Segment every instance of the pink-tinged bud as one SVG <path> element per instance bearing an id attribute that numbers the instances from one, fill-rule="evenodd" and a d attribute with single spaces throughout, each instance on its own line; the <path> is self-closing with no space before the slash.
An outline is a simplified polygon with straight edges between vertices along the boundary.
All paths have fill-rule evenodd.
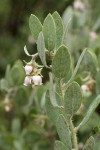
<path id="1" fill-rule="evenodd" d="M 27 64 L 24 68 L 27 76 L 28 75 L 32 72 L 32 66 L 28 65 Z"/>
<path id="2" fill-rule="evenodd" d="M 96 32 L 92 31 L 91 33 L 90 31 L 90 36 L 92 40 L 94 40 L 98 37 L 97 36 Z"/>
<path id="3" fill-rule="evenodd" d="M 84 97 L 88 97 L 92 95 L 92 93 L 89 88 L 86 84 L 85 84 L 81 86 L 82 93 Z"/>
<path id="4" fill-rule="evenodd" d="M 26 76 L 24 80 L 24 85 L 27 86 L 31 84 L 31 78 L 28 76 Z"/>
<path id="5" fill-rule="evenodd" d="M 32 78 L 32 80 L 35 86 L 36 85 L 41 85 L 42 83 L 42 77 L 39 75 L 34 75 Z"/>
<path id="6" fill-rule="evenodd" d="M 85 6 L 84 8 L 84 3 L 80 1 L 75 1 L 73 5 L 74 8 L 77 9 L 84 10 Z"/>

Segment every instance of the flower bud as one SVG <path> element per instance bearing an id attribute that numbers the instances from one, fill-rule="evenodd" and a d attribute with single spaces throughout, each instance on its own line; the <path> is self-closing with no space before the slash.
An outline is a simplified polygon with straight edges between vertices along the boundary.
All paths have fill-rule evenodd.
<path id="1" fill-rule="evenodd" d="M 88 97 L 91 96 L 92 93 L 89 88 L 86 84 L 83 84 L 81 87 L 82 93 L 84 97 Z"/>
<path id="2" fill-rule="evenodd" d="M 32 75 L 32 80 L 35 86 L 36 85 L 41 85 L 42 83 L 42 77 L 39 75 L 34 75 L 33 77 Z"/>
<path id="3" fill-rule="evenodd" d="M 74 8 L 77 9 L 84 10 L 84 3 L 80 1 L 75 1 L 73 5 Z"/>
<path id="4" fill-rule="evenodd" d="M 28 76 L 26 76 L 24 80 L 24 85 L 27 86 L 31 84 L 31 78 Z"/>
<path id="5" fill-rule="evenodd" d="M 28 65 L 27 64 L 24 68 L 27 76 L 28 75 L 32 72 L 32 66 Z"/>

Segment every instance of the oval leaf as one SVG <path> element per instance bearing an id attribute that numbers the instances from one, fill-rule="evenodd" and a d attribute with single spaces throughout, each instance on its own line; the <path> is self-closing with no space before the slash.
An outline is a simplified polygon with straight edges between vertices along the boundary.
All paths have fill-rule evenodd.
<path id="1" fill-rule="evenodd" d="M 65 78 L 63 77 L 67 76 L 68 73 L 70 69 L 70 55 L 67 48 L 63 45 L 57 50 L 57 51 L 54 57 L 52 64 L 52 70 L 55 76 L 61 79 L 61 78 Z"/>
<path id="2" fill-rule="evenodd" d="M 59 115 L 59 117 L 56 124 L 58 134 L 60 139 L 65 145 L 65 146 L 71 150 L 72 148 L 71 138 L 69 129 L 65 120 L 64 116 L 63 115 Z"/>
<path id="3" fill-rule="evenodd" d="M 55 25 L 53 18 L 51 14 L 49 14 L 44 21 L 43 26 L 43 32 L 44 38 L 46 49 L 48 49 L 50 51 L 54 49 L 55 47 L 56 34 L 56 30 Z"/>
<path id="4" fill-rule="evenodd" d="M 10 72 L 10 76 L 12 80 L 12 84 L 15 86 L 16 85 L 21 85 L 23 82 L 25 75 L 25 73 L 22 62 L 20 61 L 16 61 L 16 62 L 12 68 Z"/>
<path id="5" fill-rule="evenodd" d="M 95 144 L 94 138 L 91 136 L 86 142 L 85 146 L 84 146 L 83 150 L 94 150 Z"/>
<path id="6" fill-rule="evenodd" d="M 44 33 L 40 32 L 38 37 L 37 44 L 37 48 L 39 56 L 44 66 L 47 67 L 46 61 L 45 50 L 45 46 L 43 34 Z"/>
<path id="7" fill-rule="evenodd" d="M 56 122 L 60 114 L 64 113 L 63 112 L 62 108 L 56 107 L 53 106 L 50 101 L 49 92 L 47 92 L 46 95 L 46 100 L 45 104 L 46 112 L 48 116 L 55 126 L 56 124 Z"/>
<path id="8" fill-rule="evenodd" d="M 53 75 L 51 73 L 49 74 L 50 80 L 49 92 L 51 104 L 54 106 L 58 106 L 56 98 L 55 89 L 53 82 Z"/>
<path id="9" fill-rule="evenodd" d="M 64 33 L 63 29 L 63 25 L 62 20 L 59 14 L 57 13 L 59 12 L 54 12 L 53 15 L 52 15 L 55 23 L 56 29 L 56 46 L 55 46 L 57 50 L 58 48 L 61 44 L 62 43 L 63 31 Z"/>
<path id="10" fill-rule="evenodd" d="M 100 101 L 100 95 L 98 95 L 94 101 L 92 103 L 88 109 L 88 110 L 85 116 L 80 124 L 79 123 L 78 130 L 81 126 L 85 125 L 90 118 L 97 106 L 99 105 Z"/>
<path id="11" fill-rule="evenodd" d="M 9 89 L 9 85 L 7 80 L 3 78 L 3 79 L 0 80 L 0 90 L 8 91 Z"/>
<path id="12" fill-rule="evenodd" d="M 55 145 L 54 150 L 70 150 L 60 141 L 55 141 Z"/>
<path id="13" fill-rule="evenodd" d="M 40 32 L 42 29 L 42 25 L 38 18 L 34 15 L 32 14 L 30 17 L 29 21 L 29 25 L 33 38 L 34 36 L 35 41 L 37 41 L 38 36 Z"/>
<path id="14" fill-rule="evenodd" d="M 78 84 L 79 83 L 74 82 L 70 84 L 70 85 L 67 89 L 65 93 L 64 100 L 64 108 L 67 115 L 72 116 L 73 116 L 73 115 L 79 108 L 81 104 L 81 99 L 82 97 L 80 87 Z"/>

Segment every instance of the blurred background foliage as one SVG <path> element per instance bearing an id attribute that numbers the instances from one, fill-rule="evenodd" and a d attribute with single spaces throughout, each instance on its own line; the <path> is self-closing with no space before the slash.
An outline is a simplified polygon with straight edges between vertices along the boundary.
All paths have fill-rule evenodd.
<path id="1" fill-rule="evenodd" d="M 53 13 L 54 11 L 58 11 L 62 17 L 64 23 L 64 27 L 68 29 L 65 36 L 66 36 L 65 44 L 69 49 L 72 55 L 73 67 L 75 66 L 80 55 L 82 51 L 85 47 L 89 47 L 91 52 L 91 53 L 86 54 L 75 79 L 80 85 L 85 84 L 89 85 L 90 91 L 83 99 L 82 110 L 77 113 L 74 119 L 74 123 L 77 124 L 83 117 L 90 104 L 96 96 L 96 95 L 100 94 L 100 0 L 83 0 L 84 8 L 83 10 L 73 8 L 75 0 L 10 0 L 4 0 L 0 2 L 0 79 L 1 77 L 0 86 L 0 150 L 49 150 L 53 149 L 54 141 L 58 136 L 56 132 L 54 127 L 46 115 L 44 106 L 45 104 L 44 98 L 45 92 L 48 86 L 48 76 L 46 68 L 43 72 L 44 80 L 43 78 L 44 85 L 36 87 L 34 91 L 29 87 L 24 87 L 23 82 L 25 74 L 23 67 L 23 60 L 29 61 L 29 58 L 25 54 L 23 49 L 26 44 L 30 54 L 36 53 L 36 46 L 30 32 L 29 27 L 29 18 L 30 14 L 35 14 L 42 22 L 48 13 Z M 95 136 L 96 142 L 96 150 L 99 150 L 100 146 L 100 134 L 99 136 L 100 128 L 100 108 L 99 106 L 86 126 L 79 130 L 79 134 L 80 150 L 81 150 L 82 145 L 91 134 Z"/>

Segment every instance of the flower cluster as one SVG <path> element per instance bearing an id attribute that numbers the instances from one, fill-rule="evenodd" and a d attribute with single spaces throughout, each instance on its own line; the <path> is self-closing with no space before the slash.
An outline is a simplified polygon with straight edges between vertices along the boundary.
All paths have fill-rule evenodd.
<path id="1" fill-rule="evenodd" d="M 42 83 L 42 75 L 41 74 L 42 66 L 39 66 L 35 61 L 35 60 L 31 62 L 26 64 L 26 66 L 24 67 L 26 75 L 25 79 L 24 80 L 24 84 L 25 86 L 32 85 L 32 86 L 41 85 Z"/>

